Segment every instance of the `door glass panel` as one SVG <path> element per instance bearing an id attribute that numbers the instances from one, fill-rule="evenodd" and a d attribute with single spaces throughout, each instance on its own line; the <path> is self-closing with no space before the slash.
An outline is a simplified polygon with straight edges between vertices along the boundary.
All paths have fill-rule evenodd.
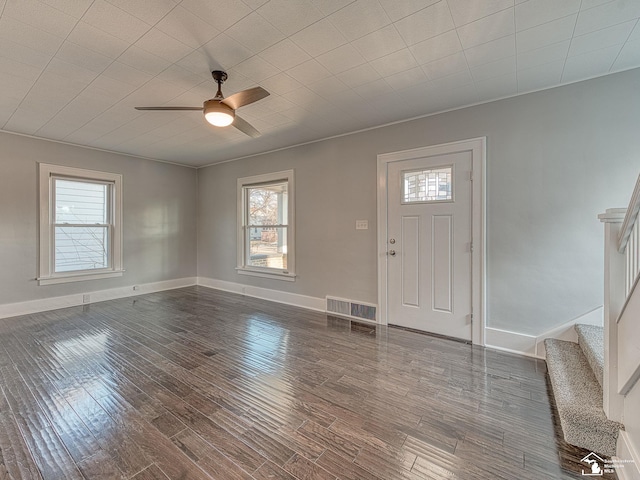
<path id="1" fill-rule="evenodd" d="M 406 171 L 402 172 L 402 203 L 420 203 L 444 201 L 450 201 L 453 199 L 452 178 L 453 166 L 446 166 L 416 171 Z"/>

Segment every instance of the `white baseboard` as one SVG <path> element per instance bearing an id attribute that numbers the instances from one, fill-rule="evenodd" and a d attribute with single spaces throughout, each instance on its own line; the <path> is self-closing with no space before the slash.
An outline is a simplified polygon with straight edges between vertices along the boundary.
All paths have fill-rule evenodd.
<path id="1" fill-rule="evenodd" d="M 109 300 L 134 296 L 190 286 L 196 285 L 196 277 L 187 277 L 185 278 L 135 285 L 135 290 L 133 285 L 105 290 L 91 291 L 69 295 L 36 300 L 0 305 L 0 318 L 6 318 L 81 305 L 85 303 L 83 301 L 84 295 L 90 295 L 90 303 L 94 303 Z"/>
<path id="2" fill-rule="evenodd" d="M 579 316 L 563 324 L 548 330 L 538 335 L 532 335 L 498 329 L 487 327 L 485 330 L 485 343 L 487 347 L 539 358 L 545 358 L 544 339 L 551 338 L 577 342 L 577 335 L 574 328 L 575 324 L 603 325 L 603 306 L 598 306 Z"/>
<path id="3" fill-rule="evenodd" d="M 536 356 L 535 348 L 536 340 L 536 336 L 487 327 L 485 330 L 485 347 L 534 357 Z"/>
<path id="4" fill-rule="evenodd" d="M 326 312 L 326 299 L 320 298 L 285 292 L 277 290 L 251 286 L 249 285 L 215 279 L 204 277 L 197 277 L 197 285 L 210 288 L 239 294 L 280 303 L 322 312 Z"/>
<path id="5" fill-rule="evenodd" d="M 90 303 L 122 298 L 197 285 L 215 289 L 225 291 L 322 312 L 326 312 L 326 299 L 285 292 L 281 291 L 203 277 L 189 277 L 185 278 L 135 285 L 134 291 L 134 285 L 112 289 L 86 292 L 69 295 L 16 303 L 0 305 L 0 319 L 82 305 L 84 304 L 83 298 L 85 294 L 90 294 Z"/>
<path id="6" fill-rule="evenodd" d="M 617 453 L 613 460 L 616 462 L 620 462 L 620 466 L 615 470 L 619 480 L 640 480 L 640 454 L 634 445 L 628 432 L 624 431 L 621 431 L 618 438 L 617 447 Z"/>

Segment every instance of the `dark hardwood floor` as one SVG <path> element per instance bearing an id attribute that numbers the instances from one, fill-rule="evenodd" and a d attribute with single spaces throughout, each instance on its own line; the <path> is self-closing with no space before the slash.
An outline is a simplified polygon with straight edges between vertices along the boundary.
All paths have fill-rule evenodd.
<path id="1" fill-rule="evenodd" d="M 0 321 L 0 478 L 93 479 L 314 479 L 558 479 L 581 478 L 583 452 L 563 442 L 556 426 L 557 418 L 548 393 L 545 362 L 393 328 L 364 326 L 326 315 L 200 287 L 194 287 L 8 319 Z"/>

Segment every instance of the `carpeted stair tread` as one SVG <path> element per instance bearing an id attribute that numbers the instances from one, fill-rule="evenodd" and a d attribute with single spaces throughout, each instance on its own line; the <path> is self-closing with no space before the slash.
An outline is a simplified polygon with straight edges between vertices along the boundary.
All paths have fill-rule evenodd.
<path id="1" fill-rule="evenodd" d="M 603 381 L 604 359 L 604 331 L 603 327 L 591 325 L 577 324 L 574 326 L 578 336 L 578 342 L 590 365 L 600 386 L 602 386 Z"/>
<path id="2" fill-rule="evenodd" d="M 579 345 L 575 343 L 554 339 L 548 339 L 544 341 L 546 352 L 547 366 L 565 440 L 569 443 L 595 452 L 610 456 L 615 455 L 617 438 L 622 425 L 607 419 L 603 411 L 602 398 L 602 391 L 588 362 Z"/>

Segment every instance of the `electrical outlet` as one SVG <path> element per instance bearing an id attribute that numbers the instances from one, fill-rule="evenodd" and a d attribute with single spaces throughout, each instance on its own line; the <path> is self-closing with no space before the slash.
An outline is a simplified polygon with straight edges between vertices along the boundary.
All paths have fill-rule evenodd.
<path id="1" fill-rule="evenodd" d="M 90 295 L 91 294 L 83 294 L 83 304 L 87 304 L 91 302 Z"/>
<path id="2" fill-rule="evenodd" d="M 368 228 L 368 220 L 356 220 L 355 225 L 356 230 L 367 230 Z"/>

